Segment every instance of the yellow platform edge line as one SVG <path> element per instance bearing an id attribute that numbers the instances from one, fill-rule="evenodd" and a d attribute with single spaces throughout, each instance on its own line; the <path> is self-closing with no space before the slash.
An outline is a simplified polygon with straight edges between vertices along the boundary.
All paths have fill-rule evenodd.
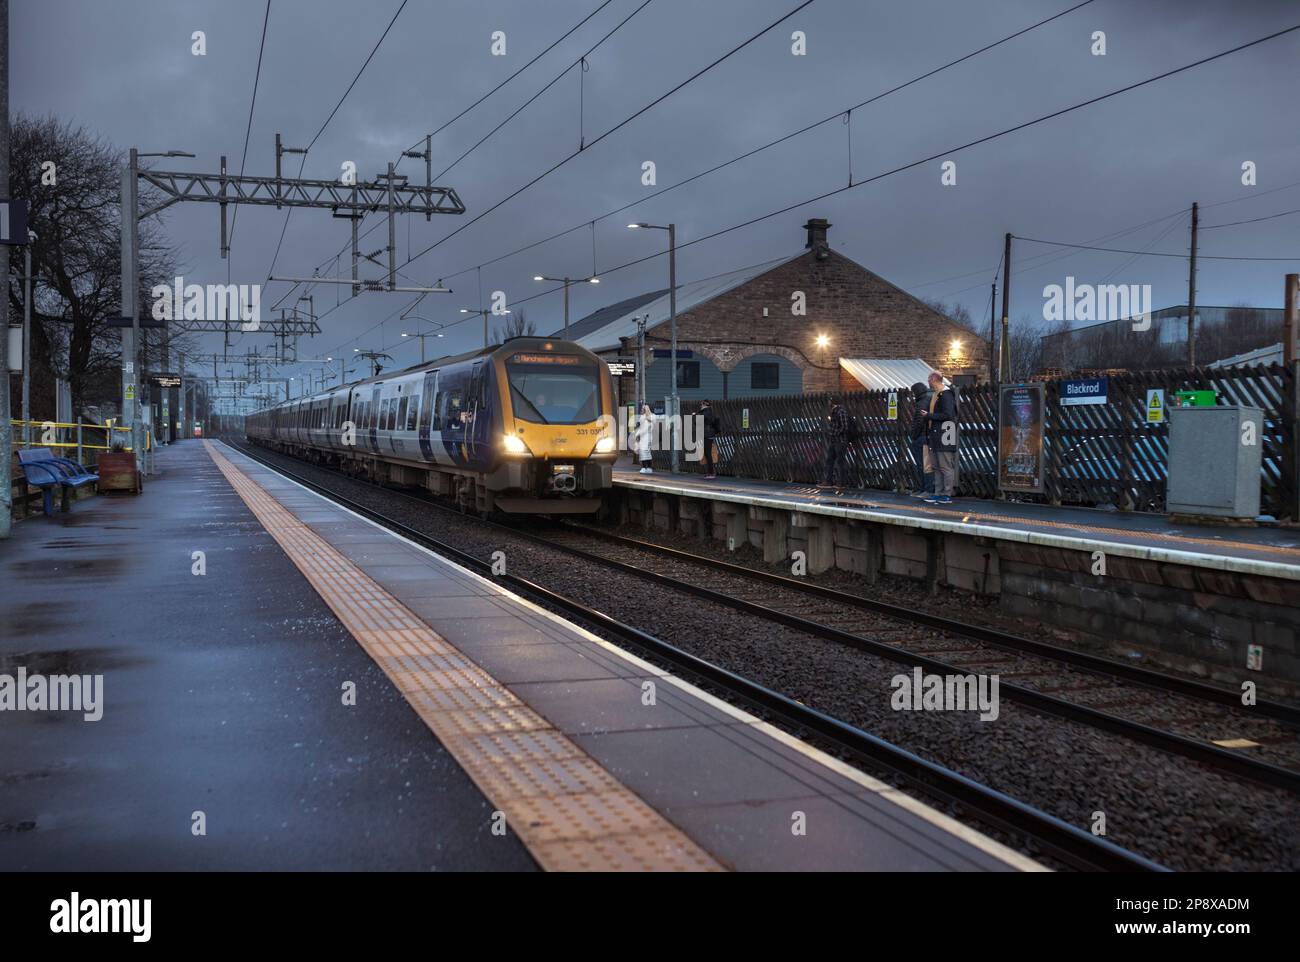
<path id="1" fill-rule="evenodd" d="M 609 773 L 602 766 L 423 621 L 288 510 L 205 438 L 204 448 L 242 500 L 338 618 L 494 806 L 541 867 L 549 871 L 720 871 L 724 866 Z"/>

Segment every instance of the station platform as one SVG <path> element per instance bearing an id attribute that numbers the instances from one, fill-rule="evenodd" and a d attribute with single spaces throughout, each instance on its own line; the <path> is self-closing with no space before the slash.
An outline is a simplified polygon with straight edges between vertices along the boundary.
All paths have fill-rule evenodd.
<path id="1" fill-rule="evenodd" d="M 626 489 L 707 499 L 888 525 L 894 527 L 965 535 L 1036 546 L 1091 552 L 1100 549 L 1109 555 L 1300 581 L 1300 527 L 1230 527 L 1173 523 L 1166 515 L 959 498 L 949 505 L 929 505 L 903 494 L 873 490 L 820 488 L 814 485 L 719 477 L 710 481 L 691 474 L 656 473 L 644 476 L 632 467 L 616 467 L 614 484 Z"/>
<path id="2" fill-rule="evenodd" d="M 102 719 L 64 712 L 15 712 L 0 728 L 0 870 L 188 869 L 717 870 L 1039 870 L 1037 863 L 510 592 L 363 518 L 213 441 L 184 441 L 162 451 L 142 496 L 103 496 L 77 502 L 69 514 L 23 521 L 0 547 L 0 672 L 102 675 Z"/>

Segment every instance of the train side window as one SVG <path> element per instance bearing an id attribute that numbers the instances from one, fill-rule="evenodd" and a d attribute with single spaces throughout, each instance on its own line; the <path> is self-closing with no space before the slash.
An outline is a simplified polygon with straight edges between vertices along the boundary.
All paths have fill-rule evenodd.
<path id="1" fill-rule="evenodd" d="M 443 425 L 443 417 L 444 391 L 438 390 L 435 394 L 432 410 L 431 419 L 431 432 L 441 432 Z"/>
<path id="2" fill-rule="evenodd" d="M 418 417 L 420 406 L 420 399 L 419 395 L 413 395 L 410 399 L 410 403 L 406 421 L 406 431 L 415 431 L 418 423 Z"/>
<path id="3" fill-rule="evenodd" d="M 405 430 L 406 421 L 409 404 L 409 396 L 404 396 L 400 399 L 396 419 L 395 429 L 400 430 Z"/>
<path id="4" fill-rule="evenodd" d="M 394 397 L 391 401 L 388 412 L 387 427 L 390 432 L 396 429 L 397 413 L 399 403 L 398 398 Z"/>
<path id="5" fill-rule="evenodd" d="M 463 412 L 464 395 L 462 390 L 448 390 L 447 395 L 447 401 L 445 411 L 445 423 L 447 427 L 453 429 L 461 426 L 461 416 Z"/>

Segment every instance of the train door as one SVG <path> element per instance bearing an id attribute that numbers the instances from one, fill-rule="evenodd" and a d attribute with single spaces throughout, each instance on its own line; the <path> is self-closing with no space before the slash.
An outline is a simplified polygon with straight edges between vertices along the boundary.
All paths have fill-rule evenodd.
<path id="1" fill-rule="evenodd" d="M 421 393 L 420 415 L 418 425 L 419 446 L 423 459 L 427 461 L 435 461 L 431 437 L 431 431 L 434 418 L 434 405 L 438 371 L 425 372 L 422 380 Z"/>
<path id="2" fill-rule="evenodd" d="M 367 418 L 369 422 L 368 441 L 368 449 L 371 453 L 378 454 L 378 432 L 379 422 L 378 417 L 380 410 L 382 385 L 375 385 L 372 390 Z"/>
<path id="3" fill-rule="evenodd" d="M 466 451 L 468 459 L 474 462 L 479 462 L 481 453 L 487 453 L 486 446 L 488 442 L 487 433 L 491 418 L 486 406 L 485 380 L 488 366 L 484 359 L 474 363 L 470 377 L 465 406 L 468 412 L 465 433 Z"/>

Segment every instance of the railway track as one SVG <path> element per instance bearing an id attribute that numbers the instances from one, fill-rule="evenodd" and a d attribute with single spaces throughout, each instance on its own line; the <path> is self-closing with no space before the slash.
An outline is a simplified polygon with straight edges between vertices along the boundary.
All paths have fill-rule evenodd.
<path id="1" fill-rule="evenodd" d="M 780 621 L 791 627 L 936 674 L 995 673 L 1001 677 L 1000 693 L 1031 708 L 1119 734 L 1203 763 L 1221 771 L 1300 794 L 1300 708 L 1263 699 L 1247 710 L 1236 692 L 1117 661 L 887 603 L 801 580 L 567 522 L 539 536 L 548 544 L 710 601 Z M 1212 743 L 1214 737 L 1241 738 L 1273 753 L 1281 763 L 1254 758 Z"/>
<path id="2" fill-rule="evenodd" d="M 1032 846 L 1071 867 L 1091 871 L 1166 871 L 1160 864 L 1070 824 L 1061 819 L 710 662 L 585 604 L 515 574 L 494 575 L 491 563 L 433 537 L 299 473 L 290 471 L 249 445 L 235 444 L 236 449 L 276 472 L 421 545 L 546 606 L 587 625 L 604 636 L 646 654 L 680 674 L 696 680 L 769 716 L 794 732 L 890 773 L 929 798 L 958 807 L 977 821 Z M 425 499 L 386 488 L 386 493 L 454 513 L 459 512 Z M 543 540 L 539 536 L 480 519 L 474 519 L 514 535 Z"/>

